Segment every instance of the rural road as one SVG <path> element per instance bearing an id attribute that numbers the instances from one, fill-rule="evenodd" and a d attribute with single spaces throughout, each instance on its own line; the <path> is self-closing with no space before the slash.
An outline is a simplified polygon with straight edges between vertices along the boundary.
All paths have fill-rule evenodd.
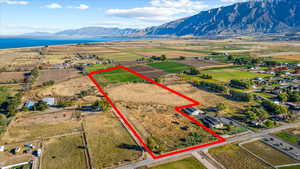
<path id="1" fill-rule="evenodd" d="M 275 128 L 269 129 L 264 130 L 256 133 L 252 133 L 245 135 L 227 139 L 225 142 L 209 146 L 210 147 L 205 147 L 181 153 L 182 154 L 177 154 L 170 156 L 158 159 L 149 159 L 137 162 L 137 163 L 132 164 L 124 166 L 117 168 L 118 169 L 132 169 L 143 166 L 148 165 L 155 163 L 161 162 L 167 160 L 169 160 L 173 158 L 177 158 L 184 155 L 188 155 L 198 151 L 200 150 L 204 150 L 207 151 L 208 149 L 224 145 L 231 143 L 243 141 L 248 140 L 250 140 L 254 138 L 261 137 L 270 133 L 275 132 L 286 129 L 293 128 L 299 126 L 300 126 L 300 122 L 295 122 L 297 123 L 292 123 L 283 125 Z"/>

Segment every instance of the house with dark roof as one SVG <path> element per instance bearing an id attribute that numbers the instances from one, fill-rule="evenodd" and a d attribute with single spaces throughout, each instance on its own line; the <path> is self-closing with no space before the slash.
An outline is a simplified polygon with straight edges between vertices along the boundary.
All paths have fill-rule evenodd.
<path id="1" fill-rule="evenodd" d="M 210 116 L 206 116 L 201 119 L 201 120 L 204 124 L 205 125 L 210 128 L 217 128 L 215 129 L 223 128 L 224 125 L 223 124 L 220 120 L 214 117 Z"/>

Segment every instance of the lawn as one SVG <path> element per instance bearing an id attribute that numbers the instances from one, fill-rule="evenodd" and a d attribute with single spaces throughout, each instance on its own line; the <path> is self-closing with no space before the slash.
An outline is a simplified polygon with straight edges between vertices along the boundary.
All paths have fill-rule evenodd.
<path id="1" fill-rule="evenodd" d="M 192 67 L 184 64 L 173 62 L 157 62 L 155 63 L 147 64 L 150 66 L 154 68 L 164 70 L 166 72 L 173 73 L 177 73 L 182 72 L 186 70 L 188 70 Z"/>
<path id="2" fill-rule="evenodd" d="M 281 138 L 282 139 L 295 144 L 298 144 L 299 140 L 299 138 L 295 135 L 292 134 L 288 132 L 283 131 L 283 132 L 276 133 L 275 135 Z"/>
<path id="3" fill-rule="evenodd" d="M 197 160 L 193 157 L 190 157 L 186 158 L 176 161 L 152 167 L 149 169 L 206 169 L 206 167 L 205 167 Z"/>
<path id="4" fill-rule="evenodd" d="M 53 138 L 48 140 L 44 142 L 44 150 L 42 158 L 42 168 L 53 169 L 80 169 L 87 168 L 86 162 L 83 145 L 83 141 L 81 135 L 74 135 L 70 136 L 66 136 L 57 138 Z"/>
<path id="5" fill-rule="evenodd" d="M 220 69 L 222 68 L 215 69 L 201 70 L 201 73 L 206 74 L 212 75 L 213 79 L 223 82 L 227 82 L 234 79 L 239 80 L 243 80 L 252 79 L 258 77 L 266 77 L 271 75 L 265 74 L 261 74 L 245 71 L 240 70 L 235 68 L 229 69 L 227 67 L 224 69 Z"/>
<path id="6" fill-rule="evenodd" d="M 247 143 L 243 145 L 246 148 L 253 153 L 262 158 L 268 162 L 273 165 L 283 165 L 288 164 L 297 163 L 298 161 L 281 152 L 266 144 L 260 141 L 255 141 L 253 142 Z"/>
<path id="7" fill-rule="evenodd" d="M 215 148 L 209 149 L 209 154 L 213 157 L 225 167 L 228 169 L 271 169 L 271 167 L 256 158 L 252 155 L 235 144 L 230 144 L 228 145 L 222 146 Z"/>
<path id="8" fill-rule="evenodd" d="M 107 113 L 102 113 L 101 115 L 91 116 L 86 117 L 85 122 L 85 128 L 87 136 L 87 140 L 92 164 L 93 168 L 101 168 L 110 167 L 113 165 L 118 165 L 121 163 L 127 163 L 134 160 L 137 160 L 142 154 L 138 146 L 133 140 L 126 130 L 119 121 L 111 112 Z"/>

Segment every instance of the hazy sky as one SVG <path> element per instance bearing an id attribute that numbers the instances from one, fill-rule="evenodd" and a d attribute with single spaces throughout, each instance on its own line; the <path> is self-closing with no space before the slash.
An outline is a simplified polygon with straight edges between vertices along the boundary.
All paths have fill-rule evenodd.
<path id="1" fill-rule="evenodd" d="M 239 2 L 244 0 L 0 0 L 0 34 L 19 34 L 38 31 L 45 32 L 54 32 L 66 29 L 71 29 L 89 26 L 120 27 L 121 28 L 144 28 L 150 26 L 154 26 L 176 19 L 192 15 L 204 10 L 217 7 L 231 4 L 235 2 Z"/>

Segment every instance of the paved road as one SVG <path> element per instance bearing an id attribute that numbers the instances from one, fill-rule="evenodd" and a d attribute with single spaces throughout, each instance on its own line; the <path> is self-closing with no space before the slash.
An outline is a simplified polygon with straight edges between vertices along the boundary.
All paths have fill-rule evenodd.
<path id="1" fill-rule="evenodd" d="M 300 126 L 300 122 L 295 123 L 287 124 L 278 127 L 261 131 L 256 133 L 252 133 L 245 135 L 227 139 L 225 142 L 209 146 L 210 147 L 205 147 L 189 151 L 174 155 L 158 159 L 154 160 L 155 159 L 149 159 L 137 162 L 137 163 L 132 164 L 120 167 L 117 169 L 131 169 L 143 166 L 152 164 L 153 163 L 161 162 L 166 160 L 179 157 L 183 155 L 187 155 L 200 150 L 206 150 L 206 151 L 210 148 L 216 147 L 224 145 L 231 143 L 243 141 L 248 140 L 266 135 L 267 134 L 290 128 L 294 128 L 295 127 Z"/>

